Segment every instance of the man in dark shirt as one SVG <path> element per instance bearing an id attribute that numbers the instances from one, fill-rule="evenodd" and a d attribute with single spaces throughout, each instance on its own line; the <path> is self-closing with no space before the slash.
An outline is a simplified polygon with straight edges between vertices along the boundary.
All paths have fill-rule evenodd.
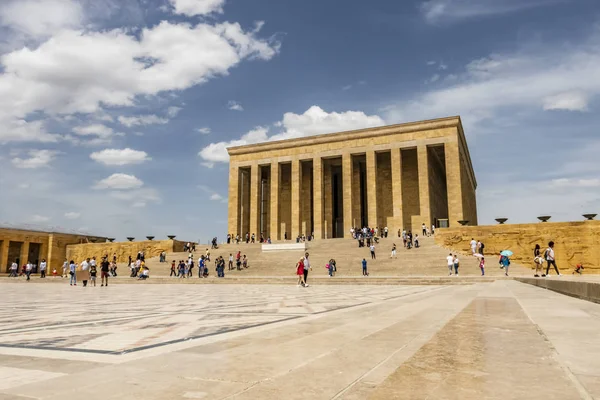
<path id="1" fill-rule="evenodd" d="M 110 264 L 106 256 L 102 261 L 101 266 L 101 287 L 104 286 L 108 286 L 108 280 L 109 268 Z"/>

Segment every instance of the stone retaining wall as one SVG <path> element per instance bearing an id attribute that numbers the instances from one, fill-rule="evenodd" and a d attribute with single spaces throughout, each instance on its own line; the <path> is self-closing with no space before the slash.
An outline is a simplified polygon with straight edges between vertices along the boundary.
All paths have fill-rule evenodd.
<path id="1" fill-rule="evenodd" d="M 107 254 L 111 257 L 116 252 L 118 263 L 126 263 L 130 255 L 134 260 L 139 251 L 143 251 L 146 258 L 159 256 L 164 250 L 167 254 L 175 252 L 183 252 L 184 242 L 175 240 L 165 240 L 161 241 L 149 241 L 102 243 L 92 243 L 67 245 L 67 258 L 78 263 L 89 257 L 90 258 L 95 256 L 98 259 Z"/>
<path id="2" fill-rule="evenodd" d="M 485 243 L 485 255 L 498 255 L 500 251 L 508 249 L 514 252 L 512 261 L 525 266 L 533 266 L 533 250 L 536 243 L 541 245 L 542 253 L 550 240 L 555 242 L 556 261 L 559 268 L 564 272 L 570 273 L 579 262 L 584 265 L 585 269 L 584 273 L 600 273 L 600 220 L 589 221 L 546 223 L 512 224 L 481 226 L 469 226 L 441 229 L 436 230 L 435 238 L 437 245 L 466 254 L 470 254 L 470 242 L 472 237 Z"/>

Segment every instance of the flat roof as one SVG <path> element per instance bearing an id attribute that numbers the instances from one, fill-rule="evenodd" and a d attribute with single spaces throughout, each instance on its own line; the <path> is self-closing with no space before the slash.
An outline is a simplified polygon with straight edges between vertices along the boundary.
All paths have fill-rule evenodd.
<path id="1" fill-rule="evenodd" d="M 77 230 L 60 227 L 52 226 L 45 226 L 34 224 L 14 224 L 10 223 L 0 222 L 0 230 L 4 229 L 11 230 L 16 230 L 28 232 L 44 233 L 51 234 L 55 233 L 60 234 L 64 234 L 78 236 L 85 236 L 97 238 L 106 238 L 103 236 L 94 235 L 84 231 Z"/>
<path id="2" fill-rule="evenodd" d="M 460 116 L 451 116 L 442 118 L 382 126 L 341 132 L 323 134 L 290 139 L 265 142 L 240 146 L 235 146 L 227 148 L 229 155 L 235 155 L 295 147 L 313 144 L 321 144 L 360 138 L 365 137 L 381 136 L 393 133 L 403 133 L 452 127 L 459 127 L 462 131 L 462 126 Z"/>

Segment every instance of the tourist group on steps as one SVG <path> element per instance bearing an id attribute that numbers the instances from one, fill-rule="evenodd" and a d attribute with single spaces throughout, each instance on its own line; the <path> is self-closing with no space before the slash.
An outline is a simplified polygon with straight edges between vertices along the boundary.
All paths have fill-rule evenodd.
<path id="1" fill-rule="evenodd" d="M 107 253 L 97 262 L 96 256 L 89 257 L 79 263 L 65 260 L 62 267 L 62 278 L 69 278 L 69 284 L 76 287 L 79 281 L 83 287 L 96 286 L 97 275 L 100 275 L 101 287 L 108 286 L 109 277 L 117 277 L 117 257 L 116 252 L 110 259 Z M 171 260 L 170 277 L 183 279 L 195 277 L 194 268 L 198 268 L 198 278 L 209 278 L 211 255 L 209 248 L 195 261 L 196 243 L 187 243 L 184 247 L 188 254 L 187 260 Z M 534 277 L 548 277 L 552 267 L 557 276 L 562 276 L 556 262 L 555 243 L 550 241 L 544 251 L 538 243 L 533 250 Z M 376 247 L 380 242 L 379 238 L 387 238 L 389 233 L 388 228 L 351 228 L 350 232 L 353 239 L 357 241 L 359 248 L 368 247 L 371 260 L 377 260 Z M 214 258 L 214 266 L 217 278 L 224 278 L 227 265 L 229 271 L 240 271 L 249 268 L 249 258 L 239 250 L 236 254 L 230 253 L 227 261 L 222 255 Z M 40 278 L 46 278 L 47 263 L 45 259 L 38 263 L 28 262 L 19 269 L 18 260 L 12 263 L 9 270 L 9 277 L 25 277 L 28 282 L 39 268 Z M 130 277 L 145 280 L 150 277 L 150 270 L 146 264 L 144 251 L 140 251 L 134 260 L 130 255 L 127 264 L 130 271 Z M 308 275 L 312 268 L 308 251 L 296 262 L 297 286 L 308 287 Z M 478 258 L 481 277 L 486 273 L 485 243 L 472 237 L 470 244 L 471 256 Z M 420 237 L 409 230 L 398 230 L 398 236 L 405 250 L 418 249 L 420 245 Z M 459 254 L 452 252 L 445 258 L 449 276 L 458 276 L 460 265 Z M 498 259 L 499 268 L 508 276 L 513 252 L 507 249 L 500 252 Z M 334 277 L 338 269 L 335 259 L 331 258 L 325 266 L 329 277 Z M 421 228 L 422 237 L 435 235 L 435 227 L 427 228 L 424 223 Z M 369 276 L 367 256 L 360 261 L 364 278 Z M 390 258 L 397 259 L 397 244 L 392 242 Z M 227 235 L 227 243 L 240 242 L 240 236 Z M 255 235 L 246 234 L 246 243 L 256 243 Z M 158 258 L 161 263 L 167 263 L 167 254 L 163 251 Z M 583 265 L 578 264 L 572 274 L 581 274 L 584 269 Z M 217 238 L 211 240 L 211 249 L 218 249 Z M 55 267 L 50 275 L 59 277 Z M 261 242 L 271 241 L 260 234 Z M 302 236 L 298 235 L 298 240 L 302 240 Z"/>

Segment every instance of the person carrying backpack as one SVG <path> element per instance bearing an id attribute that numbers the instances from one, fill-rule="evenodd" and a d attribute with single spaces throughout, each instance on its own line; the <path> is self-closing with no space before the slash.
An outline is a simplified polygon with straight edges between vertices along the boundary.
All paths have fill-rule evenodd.
<path id="1" fill-rule="evenodd" d="M 547 262 L 546 275 L 547 277 L 549 274 L 551 264 L 554 268 L 557 274 L 557 276 L 561 276 L 561 275 L 555 261 L 554 243 L 555 242 L 551 241 L 548 243 L 548 247 L 544 253 L 544 257 Z"/>

